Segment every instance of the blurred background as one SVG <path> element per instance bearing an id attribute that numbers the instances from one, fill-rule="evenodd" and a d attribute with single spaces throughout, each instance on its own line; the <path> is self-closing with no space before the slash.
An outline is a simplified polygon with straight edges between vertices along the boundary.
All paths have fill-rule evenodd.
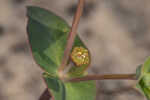
<path id="1" fill-rule="evenodd" d="M 150 56 L 150 4 L 150 0 L 86 0 L 86 4 L 82 18 L 79 27 L 78 32 L 80 36 L 88 47 L 91 52 L 92 56 L 92 63 L 89 69 L 89 73 L 101 74 L 122 73 L 134 73 L 138 65 L 143 63 L 148 56 Z M 49 9 L 65 19 L 71 25 L 72 21 L 76 8 L 77 4 L 77 0 L 0 0 L 0 100 L 37 100 L 46 87 L 41 77 L 42 71 L 34 62 L 29 51 L 29 47 L 27 43 L 26 26 L 26 5 L 34 5 Z M 132 88 L 136 81 L 126 81 L 118 80 L 116 81 L 109 80 L 105 81 L 97 81 L 97 100 L 146 100 L 139 92 Z"/>

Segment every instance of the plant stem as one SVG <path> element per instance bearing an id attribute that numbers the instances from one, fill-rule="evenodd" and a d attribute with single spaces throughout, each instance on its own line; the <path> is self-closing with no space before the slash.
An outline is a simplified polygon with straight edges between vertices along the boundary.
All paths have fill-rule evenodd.
<path id="1" fill-rule="evenodd" d="M 75 38 L 77 33 L 77 29 L 80 19 L 81 16 L 83 11 L 84 3 L 85 0 L 79 0 L 77 10 L 75 15 L 74 18 L 70 32 L 68 36 L 67 44 L 65 49 L 63 58 L 59 69 L 59 72 L 61 72 L 65 69 L 67 62 L 69 58 L 70 52 L 72 48 L 74 41 Z"/>
<path id="2" fill-rule="evenodd" d="M 46 89 L 45 90 L 40 97 L 39 100 L 49 100 L 51 97 L 50 92 L 49 94 L 48 88 Z"/>
<path id="3" fill-rule="evenodd" d="M 84 77 L 73 78 L 68 81 L 73 82 L 77 82 L 82 81 L 95 80 L 108 80 L 109 79 L 114 80 L 118 79 L 116 80 L 120 79 L 118 80 L 122 79 L 135 80 L 136 80 L 136 75 L 134 74 L 113 74 L 111 75 L 88 75 Z"/>

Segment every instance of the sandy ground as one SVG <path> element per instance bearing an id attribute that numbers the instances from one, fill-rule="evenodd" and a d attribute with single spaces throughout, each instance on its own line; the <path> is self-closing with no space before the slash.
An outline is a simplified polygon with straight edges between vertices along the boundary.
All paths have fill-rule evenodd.
<path id="1" fill-rule="evenodd" d="M 144 62 L 144 61 L 150 54 L 150 19 L 150 1 L 148 0 L 86 0 L 86 6 L 79 27 L 78 32 L 81 37 L 90 50 L 92 55 L 92 64 L 90 69 L 89 67 L 89 73 L 101 74 L 116 73 L 134 73 L 138 65 Z M 36 5 L 50 10 L 63 17 L 71 25 L 73 15 L 75 11 L 77 0 L 12 0 L 0 0 L 0 100 L 37 100 L 46 87 L 41 77 L 42 71 L 34 62 L 29 51 L 29 47 L 27 43 L 26 28 L 26 5 Z M 98 81 L 97 100 L 145 100 L 143 96 L 134 89 L 130 87 L 136 83 L 133 81 L 124 81 L 120 80 L 114 81 L 108 80 L 110 81 Z"/>

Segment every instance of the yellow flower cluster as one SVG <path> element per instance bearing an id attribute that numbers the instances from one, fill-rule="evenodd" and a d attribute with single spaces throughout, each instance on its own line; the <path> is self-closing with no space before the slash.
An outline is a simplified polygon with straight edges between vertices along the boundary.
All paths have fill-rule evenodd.
<path id="1" fill-rule="evenodd" d="M 71 54 L 71 58 L 72 60 L 76 65 L 76 66 L 80 67 L 78 66 L 89 64 L 90 63 L 90 59 L 88 50 L 80 46 L 81 47 L 74 47 Z"/>

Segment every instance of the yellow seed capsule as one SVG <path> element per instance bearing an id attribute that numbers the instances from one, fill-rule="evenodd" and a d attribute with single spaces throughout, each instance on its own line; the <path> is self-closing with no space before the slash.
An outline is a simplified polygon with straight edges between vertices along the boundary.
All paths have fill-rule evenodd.
<path id="1" fill-rule="evenodd" d="M 90 63 L 90 59 L 88 50 L 82 47 L 74 47 L 72 53 L 71 52 L 71 57 L 72 61 L 77 65 L 75 66 L 79 66 L 78 67 L 82 65 L 88 65 Z"/>

